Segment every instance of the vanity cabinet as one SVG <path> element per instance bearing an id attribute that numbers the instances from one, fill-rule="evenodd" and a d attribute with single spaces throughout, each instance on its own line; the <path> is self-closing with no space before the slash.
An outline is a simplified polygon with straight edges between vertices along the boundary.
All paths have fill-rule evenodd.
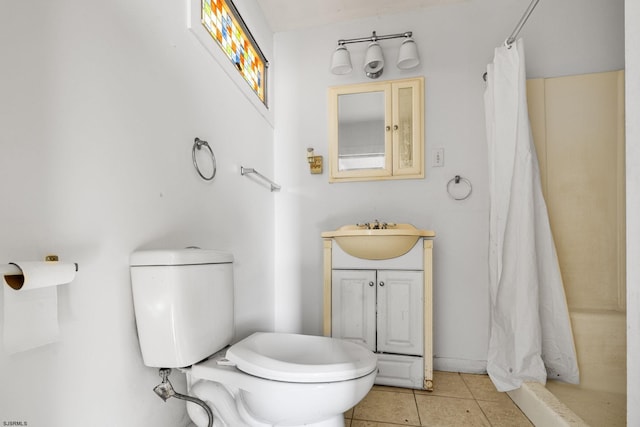
<path id="1" fill-rule="evenodd" d="M 424 107 L 424 78 L 409 79 L 333 87 L 329 89 L 329 182 L 393 179 L 424 178 Z"/>
<path id="2" fill-rule="evenodd" d="M 431 302 L 432 286 L 432 240 L 420 238 L 413 248 L 404 255 L 393 259 L 373 260 L 358 258 L 348 254 L 332 239 L 324 239 L 325 279 L 324 335 L 348 340 L 364 346 L 377 354 L 379 371 L 375 384 L 432 390 L 433 385 L 432 350 L 432 306 Z"/>
<path id="3" fill-rule="evenodd" d="M 423 356 L 423 271 L 383 270 L 347 270 L 333 269 L 332 274 L 332 336 L 356 342 L 363 345 L 374 352 Z"/>

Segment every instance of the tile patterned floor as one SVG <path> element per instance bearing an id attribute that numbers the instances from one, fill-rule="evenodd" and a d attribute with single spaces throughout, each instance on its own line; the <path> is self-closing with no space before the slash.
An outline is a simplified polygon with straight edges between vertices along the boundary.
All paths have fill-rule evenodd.
<path id="1" fill-rule="evenodd" d="M 526 417 L 505 393 L 497 392 L 487 375 L 463 374 L 444 372 L 434 372 L 434 392 L 391 387 L 375 386 L 357 406 L 345 413 L 345 427 L 439 426 L 452 426 L 471 427 L 476 426 L 499 427 L 531 427 L 532 425 Z"/>

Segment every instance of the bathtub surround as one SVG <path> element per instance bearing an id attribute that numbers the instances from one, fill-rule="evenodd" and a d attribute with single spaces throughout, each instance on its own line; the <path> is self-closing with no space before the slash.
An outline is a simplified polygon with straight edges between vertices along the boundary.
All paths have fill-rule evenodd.
<path id="1" fill-rule="evenodd" d="M 616 418 L 610 416 L 607 425 L 621 425 L 619 415 L 624 413 L 626 382 L 626 344 L 625 278 L 624 157 L 625 144 L 624 129 L 624 70 L 582 75 L 527 80 L 527 95 L 530 120 L 539 161 L 544 195 L 554 236 L 567 299 L 580 373 L 580 385 L 548 383 L 547 387 L 590 425 L 604 425 L 592 416 L 617 413 Z M 584 230 L 598 229 L 597 237 Z"/>

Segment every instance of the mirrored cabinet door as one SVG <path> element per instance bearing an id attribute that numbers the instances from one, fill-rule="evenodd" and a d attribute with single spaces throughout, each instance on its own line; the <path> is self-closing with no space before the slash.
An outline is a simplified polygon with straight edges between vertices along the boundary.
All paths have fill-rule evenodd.
<path id="1" fill-rule="evenodd" d="M 391 175 L 391 157 L 386 154 L 391 146 L 392 141 L 390 132 L 385 129 L 390 126 L 386 124 L 387 100 L 390 91 L 377 89 L 370 92 L 338 94 L 338 142 L 338 172 L 355 172 L 365 169 L 370 169 L 378 172 L 380 176 Z"/>
<path id="2" fill-rule="evenodd" d="M 391 85 L 365 84 L 340 87 L 330 89 L 329 101 L 330 105 L 330 139 L 334 142 L 330 144 L 330 179 L 345 180 L 365 179 L 369 177 L 384 177 L 392 175 L 392 136 L 390 119 L 392 106 L 391 101 Z"/>
<path id="3" fill-rule="evenodd" d="M 334 87 L 329 89 L 329 133 L 330 139 L 329 150 L 330 182 L 417 178 L 424 178 L 423 159 L 423 78 Z"/>

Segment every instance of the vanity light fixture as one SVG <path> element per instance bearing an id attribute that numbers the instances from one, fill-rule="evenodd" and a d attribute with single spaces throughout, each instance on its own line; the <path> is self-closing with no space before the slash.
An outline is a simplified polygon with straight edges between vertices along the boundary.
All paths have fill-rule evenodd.
<path id="1" fill-rule="evenodd" d="M 332 57 L 331 66 L 331 73 L 340 75 L 348 73 L 352 71 L 352 67 L 349 52 L 346 47 L 345 44 L 370 42 L 365 54 L 364 71 L 367 77 L 374 79 L 380 77 L 383 71 L 385 62 L 382 49 L 378 41 L 383 40 L 399 38 L 405 38 L 400 48 L 397 64 L 398 68 L 403 70 L 413 68 L 419 65 L 419 59 L 417 46 L 415 42 L 412 38 L 412 32 L 378 36 L 374 30 L 371 37 L 338 40 L 338 45 Z"/>
<path id="2" fill-rule="evenodd" d="M 419 65 L 419 58 L 418 53 L 417 46 L 414 40 L 410 37 L 406 37 L 404 41 L 402 42 L 398 56 L 397 67 L 404 70 L 413 68 Z"/>
<path id="3" fill-rule="evenodd" d="M 384 59 L 382 49 L 377 41 L 372 41 L 369 45 L 366 51 L 365 56 L 364 70 L 367 77 L 372 78 L 378 78 L 382 74 L 384 66 Z"/>
<path id="4" fill-rule="evenodd" d="M 341 75 L 350 73 L 352 70 L 352 66 L 349 53 L 344 44 L 339 44 L 337 48 L 332 57 L 331 70 L 333 74 Z"/>

